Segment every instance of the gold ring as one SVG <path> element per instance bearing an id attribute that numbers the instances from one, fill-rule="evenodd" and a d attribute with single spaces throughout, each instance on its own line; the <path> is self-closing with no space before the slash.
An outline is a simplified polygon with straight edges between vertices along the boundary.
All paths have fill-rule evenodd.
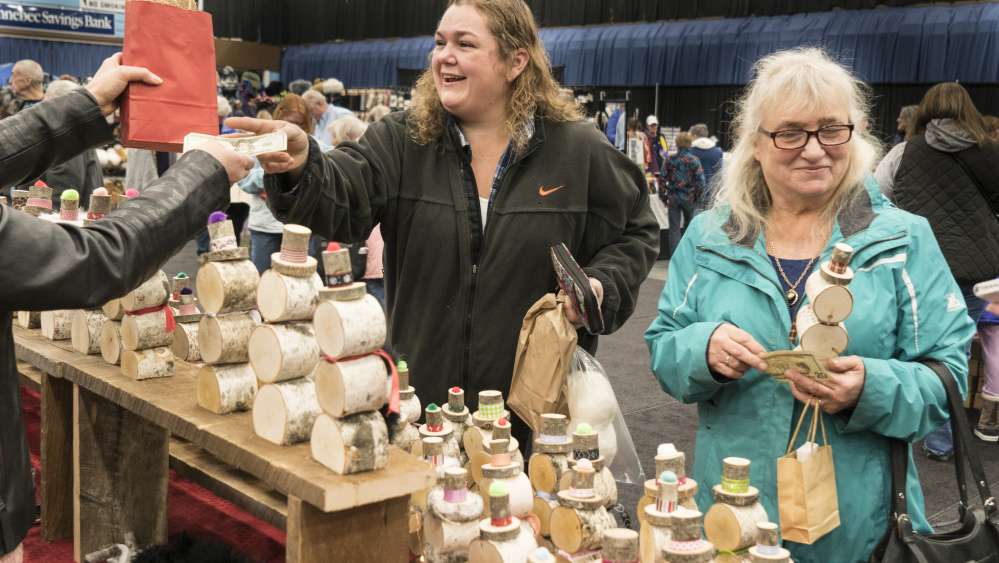
<path id="1" fill-rule="evenodd" d="M 729 362 L 729 360 L 731 356 L 730 354 L 727 354 L 726 357 L 724 364 L 725 362 L 726 367 L 730 367 Z"/>

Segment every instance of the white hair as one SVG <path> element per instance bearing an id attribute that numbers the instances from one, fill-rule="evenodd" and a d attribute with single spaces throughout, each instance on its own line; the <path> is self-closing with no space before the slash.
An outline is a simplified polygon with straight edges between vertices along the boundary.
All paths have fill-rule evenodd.
<path id="1" fill-rule="evenodd" d="M 218 115 L 221 119 L 227 117 L 231 115 L 233 111 L 232 107 L 229 101 L 222 95 L 217 96 L 218 110 Z"/>
<path id="2" fill-rule="evenodd" d="M 357 141 L 367 129 L 368 124 L 355 117 L 350 116 L 346 116 L 336 120 L 328 127 L 328 131 L 331 133 L 336 144 L 346 141 Z"/>
<path id="3" fill-rule="evenodd" d="M 326 99 L 324 95 L 316 90 L 311 89 L 304 92 L 301 96 L 306 103 L 308 110 L 320 103 L 326 103 Z"/>
<path id="4" fill-rule="evenodd" d="M 33 84 L 40 86 L 44 79 L 44 73 L 42 67 L 35 60 L 25 59 L 17 62 L 15 65 L 23 73 L 32 79 Z"/>
<path id="5" fill-rule="evenodd" d="M 854 134 L 848 145 L 848 160 L 846 173 L 820 217 L 820 225 L 831 225 L 844 205 L 863 190 L 863 180 L 882 150 L 879 143 L 871 137 L 868 130 L 871 91 L 845 65 L 832 59 L 822 48 L 800 47 L 792 50 L 776 52 L 761 59 L 753 66 L 754 77 L 743 96 L 737 103 L 732 122 L 734 147 L 723 171 L 715 205 L 729 208 L 736 230 L 731 235 L 735 241 L 763 230 L 772 204 L 770 193 L 760 163 L 755 159 L 754 148 L 757 142 L 772 142 L 757 131 L 764 119 L 780 115 L 806 114 L 819 110 L 842 109 L 855 127 Z"/>
<path id="6" fill-rule="evenodd" d="M 339 80 L 335 78 L 331 78 L 323 82 L 322 90 L 324 94 L 343 94 L 345 90 L 343 83 Z"/>
<path id="7" fill-rule="evenodd" d="M 59 79 L 61 80 L 55 80 L 50 83 L 45 94 L 44 99 L 50 99 L 58 97 L 76 88 L 81 87 L 72 81 Z"/>

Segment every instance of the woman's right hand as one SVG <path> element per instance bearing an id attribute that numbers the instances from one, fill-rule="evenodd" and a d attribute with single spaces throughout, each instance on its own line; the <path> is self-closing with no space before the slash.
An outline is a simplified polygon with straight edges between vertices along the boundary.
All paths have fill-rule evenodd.
<path id="1" fill-rule="evenodd" d="M 277 131 L 284 132 L 287 136 L 287 151 L 259 154 L 257 158 L 265 172 L 272 174 L 286 173 L 290 175 L 292 183 L 297 183 L 303 171 L 308 157 L 309 145 L 308 135 L 299 127 L 284 121 L 270 120 L 265 120 L 243 117 L 233 117 L 225 120 L 226 126 L 253 134 L 260 135 Z"/>
<path id="2" fill-rule="evenodd" d="M 767 351 L 747 332 L 731 324 L 724 323 L 720 325 L 713 333 L 708 342 L 707 360 L 709 369 L 731 379 L 740 379 L 748 369 L 754 368 L 762 371 L 766 369 L 766 363 L 759 357 Z"/>

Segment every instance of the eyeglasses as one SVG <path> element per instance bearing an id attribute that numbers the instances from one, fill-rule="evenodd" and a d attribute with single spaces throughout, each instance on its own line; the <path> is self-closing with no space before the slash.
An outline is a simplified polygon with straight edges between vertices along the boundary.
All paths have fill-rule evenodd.
<path id="1" fill-rule="evenodd" d="M 758 126 L 758 131 L 770 137 L 773 141 L 775 147 L 784 150 L 793 150 L 805 147 L 813 134 L 822 146 L 835 146 L 845 144 L 852 138 L 853 124 L 825 126 L 813 131 L 797 129 L 782 130 L 774 132 L 767 131 Z"/>

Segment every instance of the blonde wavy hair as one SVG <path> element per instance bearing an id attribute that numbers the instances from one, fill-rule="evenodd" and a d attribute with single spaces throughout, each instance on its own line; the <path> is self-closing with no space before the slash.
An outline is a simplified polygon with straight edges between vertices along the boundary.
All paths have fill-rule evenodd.
<path id="1" fill-rule="evenodd" d="M 515 150 L 522 151 L 530 140 L 522 125 L 534 113 L 549 120 L 559 122 L 581 120 L 584 113 L 576 103 L 561 96 L 559 84 L 552 77 L 549 58 L 538 33 L 534 17 L 524 0 L 449 0 L 447 7 L 467 5 L 474 7 L 485 19 L 488 29 L 498 42 L 499 58 L 512 67 L 517 49 L 526 49 L 529 59 L 526 68 L 511 84 L 506 105 L 506 128 Z M 441 141 L 444 133 L 444 109 L 435 86 L 432 64 L 419 78 L 414 88 L 409 120 L 411 136 L 417 144 L 424 145 Z"/>
<path id="2" fill-rule="evenodd" d="M 757 131 L 764 119 L 776 116 L 806 115 L 818 111 L 845 109 L 850 123 L 856 126 L 849 145 L 847 172 L 820 216 L 817 228 L 831 228 L 841 209 L 864 189 L 863 181 L 882 151 L 881 145 L 868 132 L 871 93 L 869 88 L 853 75 L 852 71 L 820 48 L 800 47 L 792 50 L 776 52 L 761 59 L 753 67 L 754 77 L 736 106 L 732 123 L 734 147 L 726 163 L 714 205 L 720 208 L 729 208 L 736 232 L 728 233 L 733 241 L 757 235 L 765 228 L 772 203 L 771 195 L 760 164 L 753 155 L 756 143 L 772 143 L 770 138 Z"/>

